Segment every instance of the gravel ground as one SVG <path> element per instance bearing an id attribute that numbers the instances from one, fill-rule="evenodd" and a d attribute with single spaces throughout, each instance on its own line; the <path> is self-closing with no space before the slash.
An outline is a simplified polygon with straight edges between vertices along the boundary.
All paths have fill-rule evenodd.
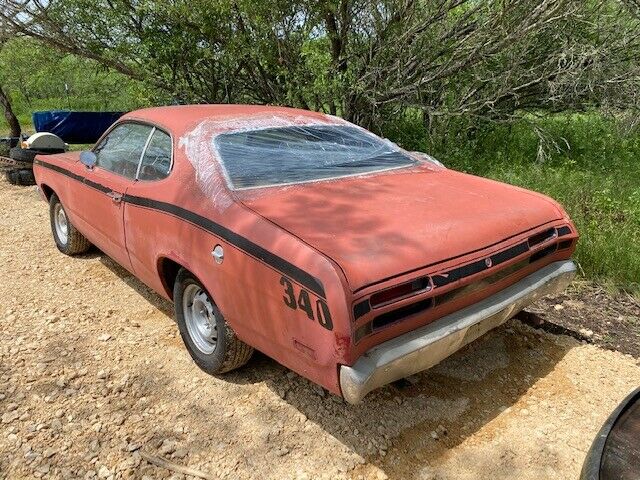
<path id="1" fill-rule="evenodd" d="M 640 358 L 640 297 L 623 292 L 610 293 L 601 287 L 587 282 L 575 282 L 572 286 L 563 293 L 552 298 L 547 298 L 538 303 L 532 310 L 546 321 L 558 326 L 569 329 L 590 342 L 605 348 L 630 354 L 636 358 Z"/>
<path id="2" fill-rule="evenodd" d="M 324 478 L 367 479 L 576 478 L 591 440 L 612 409 L 640 382 L 640 364 L 632 356 L 582 343 L 571 337 L 553 335 L 512 320 L 427 372 L 374 392 L 360 405 L 352 407 L 264 356 L 257 355 L 246 368 L 219 378 L 210 377 L 195 368 L 182 344 L 171 313 L 173 307 L 97 251 L 73 260 L 57 252 L 50 234 L 47 207 L 32 188 L 12 187 L 2 180 L 0 190 L 0 478 L 185 478 L 182 474 L 148 463 L 146 453 L 206 473 L 212 478 Z"/>

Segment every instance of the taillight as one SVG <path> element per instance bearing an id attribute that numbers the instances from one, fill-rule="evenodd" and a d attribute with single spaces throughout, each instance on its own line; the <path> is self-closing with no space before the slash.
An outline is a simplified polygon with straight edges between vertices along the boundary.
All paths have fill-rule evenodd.
<path id="1" fill-rule="evenodd" d="M 373 294 L 370 299 L 371 306 L 375 308 L 406 297 L 430 290 L 431 288 L 429 277 L 422 277 Z"/>
<path id="2" fill-rule="evenodd" d="M 558 249 L 561 250 L 570 248 L 573 244 L 573 240 L 565 240 L 561 242 L 560 242 L 558 246 Z"/>
<path id="3" fill-rule="evenodd" d="M 528 242 L 529 248 L 533 248 L 535 246 L 546 242 L 557 237 L 558 235 L 557 231 L 554 227 L 544 231 L 530 237 L 529 236 Z"/>

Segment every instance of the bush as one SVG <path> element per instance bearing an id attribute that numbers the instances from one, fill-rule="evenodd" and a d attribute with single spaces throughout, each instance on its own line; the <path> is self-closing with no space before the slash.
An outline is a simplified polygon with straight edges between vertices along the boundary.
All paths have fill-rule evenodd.
<path id="1" fill-rule="evenodd" d="M 407 148 L 427 150 L 451 168 L 491 178 L 545 193 L 562 203 L 576 224 L 581 236 L 575 256 L 586 277 L 590 279 L 614 283 L 624 289 L 640 292 L 640 177 L 640 134 L 623 132 L 615 120 L 596 114 L 558 116 L 536 121 L 536 126 L 542 128 L 548 137 L 556 140 L 556 146 L 547 142 L 545 149 L 548 155 L 542 163 L 539 159 L 540 138 L 530 123 L 524 120 L 512 125 L 485 126 L 475 130 L 452 128 L 450 138 L 429 138 L 417 118 L 408 117 L 387 127 L 387 135 Z"/>

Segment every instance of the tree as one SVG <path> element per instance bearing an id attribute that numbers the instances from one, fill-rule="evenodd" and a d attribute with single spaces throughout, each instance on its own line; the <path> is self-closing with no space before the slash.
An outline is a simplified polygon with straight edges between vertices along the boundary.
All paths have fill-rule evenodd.
<path id="1" fill-rule="evenodd" d="M 0 85 L 0 104 L 3 109 L 5 119 L 9 127 L 9 135 L 12 137 L 19 137 L 21 132 L 21 127 L 19 122 L 12 109 L 10 101 L 8 97 Z"/>
<path id="2" fill-rule="evenodd" d="M 9 40 L 0 54 L 0 80 L 5 90 L 13 99 L 14 112 L 20 117 L 22 113 L 44 110 L 65 108 L 72 110 L 128 110 L 146 106 L 153 100 L 157 101 L 157 92 L 126 76 L 112 70 L 94 61 L 57 50 L 37 40 L 26 37 L 20 37 Z M 161 97 L 158 101 L 166 101 L 166 97 Z"/>
<path id="3" fill-rule="evenodd" d="M 4 116 L 7 123 L 9 127 L 9 135 L 12 137 L 19 137 L 21 133 L 21 127 L 19 122 L 16 116 L 13 111 L 9 97 L 5 92 L 2 85 L 2 83 L 0 80 L 0 104 L 2 107 Z M 3 39 L 0 39 L 0 52 L 3 49 L 5 42 Z"/>
<path id="4" fill-rule="evenodd" d="M 64 51 L 80 55 L 167 92 L 179 102 L 264 103 L 297 106 L 334 113 L 378 131 L 386 120 L 409 110 L 422 111 L 425 121 L 434 128 L 453 119 L 503 121 L 526 112 L 576 111 L 596 106 L 637 110 L 640 79 L 640 19 L 628 14 L 637 0 L 341 0 L 275 0 L 268 2 L 241 0 L 162 1 L 104 0 L 3 0 L 6 4 L 0 15 L 10 31 L 35 38 Z"/>

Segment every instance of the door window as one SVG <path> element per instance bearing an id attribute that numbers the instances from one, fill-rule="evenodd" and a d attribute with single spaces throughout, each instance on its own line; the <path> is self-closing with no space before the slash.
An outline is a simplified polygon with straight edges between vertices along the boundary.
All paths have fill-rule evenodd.
<path id="1" fill-rule="evenodd" d="M 171 168 L 172 156 L 172 146 L 171 137 L 163 131 L 156 129 L 153 134 L 143 156 L 138 179 L 141 180 L 159 180 L 167 177 Z"/>
<path id="2" fill-rule="evenodd" d="M 128 178 L 135 179 L 138 167 L 144 148 L 152 129 L 150 126 L 134 123 L 123 123 L 112 130 L 94 150 L 97 158 L 96 165 L 104 169 Z"/>

